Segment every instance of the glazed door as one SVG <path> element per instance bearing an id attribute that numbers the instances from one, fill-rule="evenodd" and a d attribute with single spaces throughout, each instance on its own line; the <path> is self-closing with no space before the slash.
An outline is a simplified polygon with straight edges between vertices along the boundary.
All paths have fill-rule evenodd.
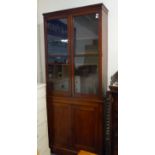
<path id="1" fill-rule="evenodd" d="M 71 87 L 70 70 L 71 67 L 69 66 L 71 65 L 70 60 L 69 46 L 68 39 L 68 29 L 69 31 L 68 22 L 68 17 L 63 17 L 61 18 L 51 19 L 47 20 L 46 25 L 46 29 L 47 33 L 46 38 L 46 57 L 47 73 L 46 78 L 47 76 L 48 89 L 50 93 L 55 94 L 64 94 L 69 95 L 71 91 Z"/>
<path id="2" fill-rule="evenodd" d="M 99 13 L 91 13 L 89 14 L 88 14 L 73 16 L 73 47 L 73 52 L 74 72 L 74 94 L 77 96 L 89 95 L 94 96 L 99 94 L 99 70 L 100 70 L 99 66 L 100 62 L 99 53 L 100 53 L 99 48 Z"/>

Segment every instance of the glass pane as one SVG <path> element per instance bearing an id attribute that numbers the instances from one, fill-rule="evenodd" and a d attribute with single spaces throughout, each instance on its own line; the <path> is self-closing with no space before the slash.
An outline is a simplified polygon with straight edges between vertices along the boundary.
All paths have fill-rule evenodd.
<path id="1" fill-rule="evenodd" d="M 75 57 L 75 91 L 76 93 L 89 94 L 97 94 L 98 92 L 98 56 L 82 56 L 78 57 Z"/>
<path id="2" fill-rule="evenodd" d="M 69 77 L 68 79 L 69 73 L 69 69 L 68 65 L 49 65 L 48 68 L 48 80 L 50 89 L 58 91 L 68 91 L 69 87 Z"/>
<path id="3" fill-rule="evenodd" d="M 51 54 L 58 55 L 67 55 L 67 49 L 68 51 L 67 46 L 68 42 L 67 31 L 67 19 L 53 19 L 55 20 L 50 20 L 46 23 L 48 23 L 48 36 L 47 40 L 48 44 L 48 54 L 53 55 Z"/>
<path id="4" fill-rule="evenodd" d="M 48 57 L 48 63 L 57 64 L 68 64 L 68 57 L 66 56 L 61 57 L 63 56 L 58 56 L 56 57 Z"/>
<path id="5" fill-rule="evenodd" d="M 96 13 L 92 13 L 94 14 L 90 14 L 83 16 L 75 16 L 74 19 L 74 40 L 75 38 L 74 49 L 76 54 L 97 54 L 98 52 L 98 21 L 99 15 Z"/>

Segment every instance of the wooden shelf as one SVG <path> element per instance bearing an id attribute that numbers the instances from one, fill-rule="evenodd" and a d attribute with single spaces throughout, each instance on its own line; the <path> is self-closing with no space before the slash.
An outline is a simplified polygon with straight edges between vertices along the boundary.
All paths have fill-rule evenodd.
<path id="1" fill-rule="evenodd" d="M 93 55 L 98 56 L 98 52 L 79 52 L 75 53 L 75 56 L 95 56 Z"/>
<path id="2" fill-rule="evenodd" d="M 89 63 L 83 64 L 77 64 L 76 62 L 75 66 L 98 66 L 98 64 Z"/>
<path id="3" fill-rule="evenodd" d="M 87 37 L 78 37 L 75 39 L 79 41 L 80 40 L 98 40 L 98 36 L 94 37 L 89 37 L 91 36 Z"/>
<path id="4" fill-rule="evenodd" d="M 56 65 L 61 66 L 59 65 L 64 66 L 68 66 L 70 64 L 63 64 L 51 63 L 48 62 L 48 65 Z"/>
<path id="5" fill-rule="evenodd" d="M 70 55 L 66 54 L 49 54 L 48 52 L 48 57 L 68 57 Z"/>

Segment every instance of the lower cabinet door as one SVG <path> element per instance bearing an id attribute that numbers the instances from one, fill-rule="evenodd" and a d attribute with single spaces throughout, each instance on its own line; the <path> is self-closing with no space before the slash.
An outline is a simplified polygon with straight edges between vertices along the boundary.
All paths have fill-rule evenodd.
<path id="1" fill-rule="evenodd" d="M 48 119 L 49 133 L 50 147 L 52 152 L 58 155 L 75 155 L 77 154 L 79 150 L 83 150 L 88 151 L 94 153 L 101 154 L 100 151 L 100 138 L 103 136 L 100 136 L 100 124 L 99 105 L 97 104 L 77 103 L 73 101 L 72 103 L 61 103 L 55 102 L 51 104 L 48 104 Z"/>
<path id="2" fill-rule="evenodd" d="M 98 128 L 99 124 L 98 119 L 98 108 L 93 106 L 79 105 L 75 105 L 73 106 L 72 107 L 72 131 L 73 144 L 76 151 L 81 150 L 81 149 L 93 152 L 98 152 Z"/>
<path id="3" fill-rule="evenodd" d="M 49 122 L 51 126 L 50 127 L 50 132 L 51 134 L 49 135 L 51 140 L 52 146 L 57 147 L 61 149 L 62 148 L 68 148 L 70 144 L 70 121 L 71 117 L 70 116 L 70 106 L 66 104 L 59 103 L 55 103 L 51 105 L 49 114 L 50 116 Z"/>

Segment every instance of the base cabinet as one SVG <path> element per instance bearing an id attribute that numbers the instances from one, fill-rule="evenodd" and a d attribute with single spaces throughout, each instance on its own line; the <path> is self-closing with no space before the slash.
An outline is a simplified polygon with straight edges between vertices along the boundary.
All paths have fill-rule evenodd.
<path id="1" fill-rule="evenodd" d="M 100 145 L 102 141 L 100 141 L 102 134 L 98 131 L 102 131 L 101 113 L 103 108 L 101 103 L 94 103 L 96 104 L 89 103 L 85 101 L 78 101 L 74 102 L 73 99 L 64 101 L 65 98 L 61 98 L 62 102 L 60 101 L 54 101 L 53 103 L 51 99 L 48 100 L 48 116 L 49 131 L 50 147 L 52 148 L 52 152 L 56 153 L 58 155 L 77 154 L 77 153 L 80 149 L 100 154 L 102 154 L 104 148 Z"/>

